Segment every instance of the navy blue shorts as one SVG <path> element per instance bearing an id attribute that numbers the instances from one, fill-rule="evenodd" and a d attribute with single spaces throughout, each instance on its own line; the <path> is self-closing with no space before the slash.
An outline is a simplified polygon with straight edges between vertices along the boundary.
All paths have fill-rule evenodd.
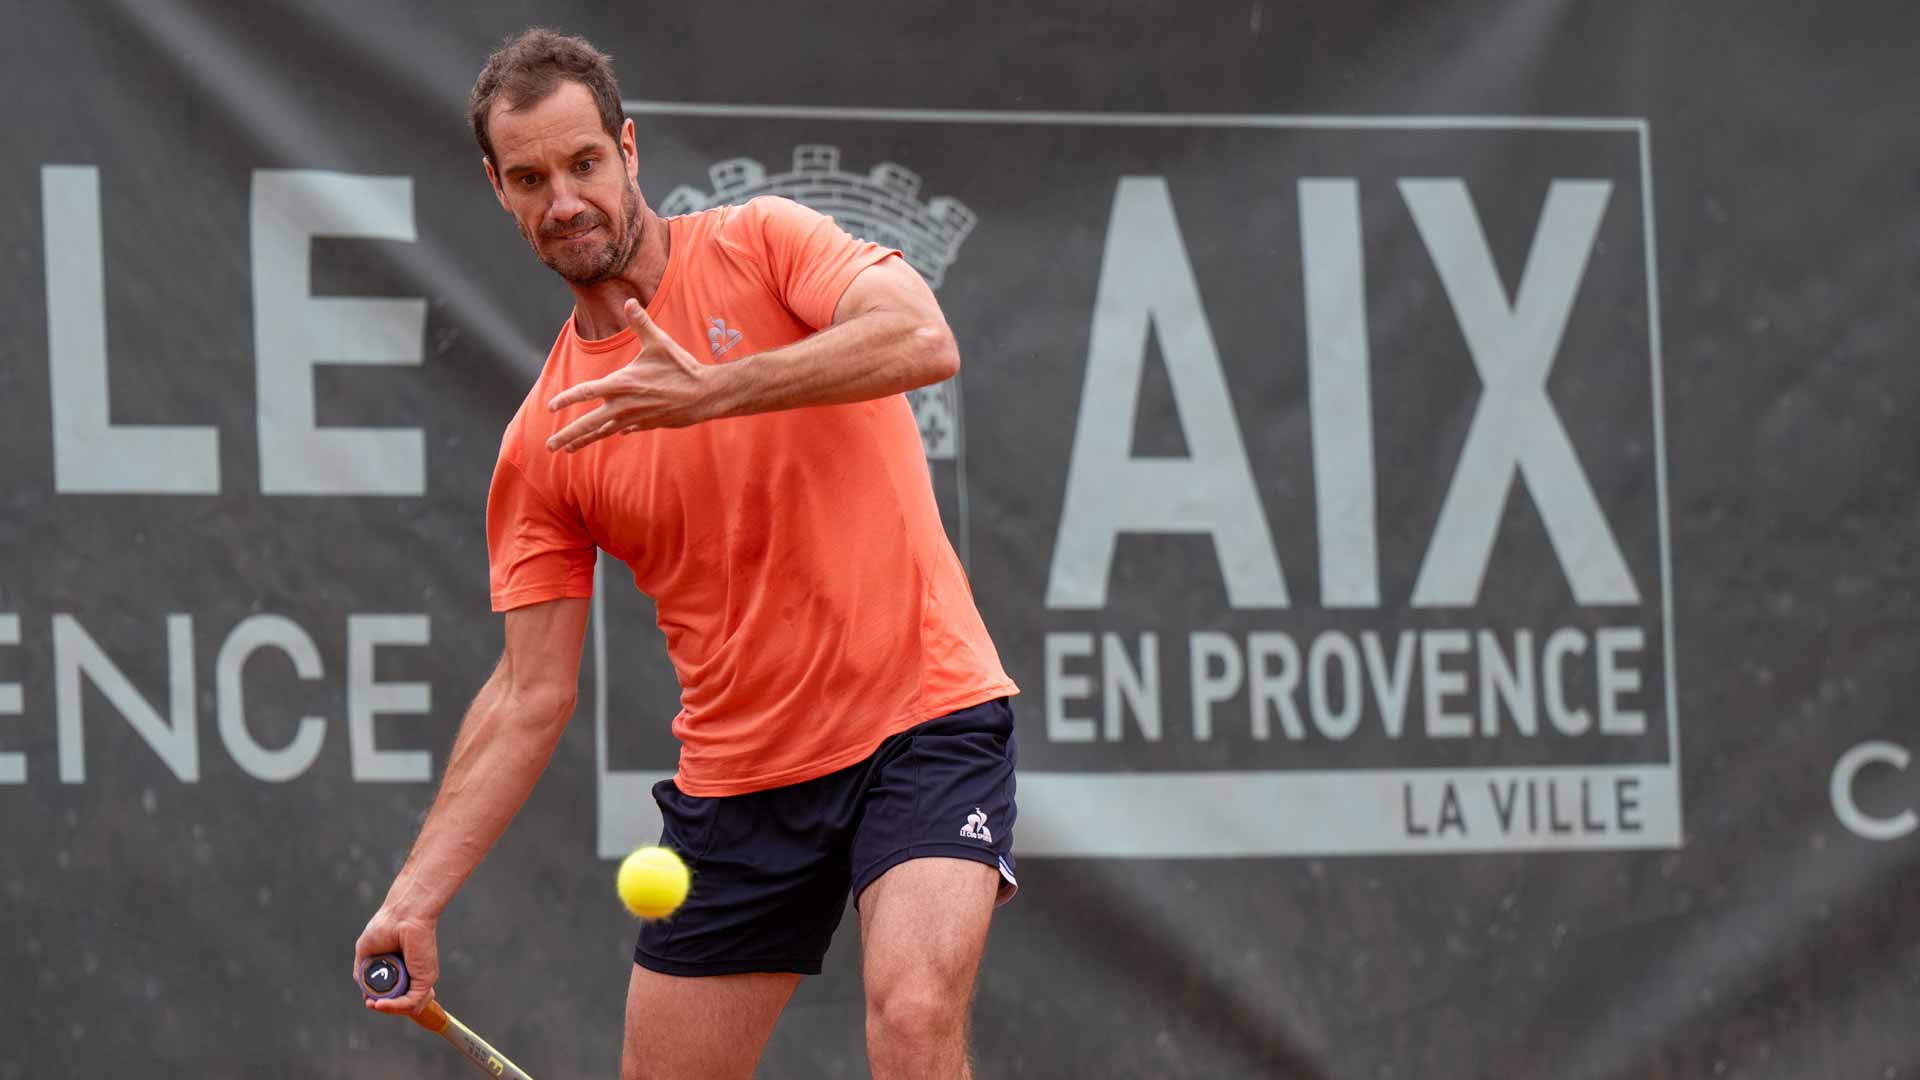
<path id="1" fill-rule="evenodd" d="M 765 971 L 817 974 L 851 891 L 857 906 L 861 892 L 885 871 L 911 858 L 959 857 L 996 866 L 1002 875 L 999 903 L 1008 900 L 1017 886 L 1011 849 L 1015 815 L 1015 742 L 1012 710 L 1004 698 L 928 721 L 888 738 L 865 761 L 798 784 L 731 796 L 686 796 L 668 779 L 652 789 L 665 821 L 660 843 L 681 853 L 691 871 L 691 889 L 681 908 L 668 919 L 643 922 L 635 952 L 636 964 L 666 974 L 690 977 Z"/>

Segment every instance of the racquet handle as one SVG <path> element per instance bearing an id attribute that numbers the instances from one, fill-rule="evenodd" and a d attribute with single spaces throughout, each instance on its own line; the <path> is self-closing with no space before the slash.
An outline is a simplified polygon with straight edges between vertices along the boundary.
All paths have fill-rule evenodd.
<path id="1" fill-rule="evenodd" d="M 404 995 L 408 990 L 410 981 L 403 959 L 397 954 L 383 954 L 367 958 L 359 970 L 359 981 L 367 998 L 374 1000 L 388 999 Z"/>
<path id="2" fill-rule="evenodd" d="M 429 1000 L 420 1011 L 411 1015 L 411 1019 L 424 1028 L 441 1036 L 481 1069 L 503 1080 L 533 1080 L 530 1076 L 444 1009 L 437 1001 Z M 369 958 L 361 967 L 360 980 L 366 996 L 377 999 L 401 996 L 406 992 L 409 982 L 403 959 L 394 953 Z"/>

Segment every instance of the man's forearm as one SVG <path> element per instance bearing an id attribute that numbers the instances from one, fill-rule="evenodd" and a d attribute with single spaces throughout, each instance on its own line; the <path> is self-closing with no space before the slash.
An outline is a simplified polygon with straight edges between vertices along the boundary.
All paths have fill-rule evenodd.
<path id="1" fill-rule="evenodd" d="M 714 381 L 711 419 L 814 406 L 844 404 L 889 396 L 946 379 L 958 371 L 959 357 L 948 327 L 906 312 L 876 311 L 838 323 L 790 345 L 708 369 Z"/>
<path id="2" fill-rule="evenodd" d="M 437 918 L 521 808 L 549 761 L 572 710 L 572 696 L 551 692 L 515 693 L 496 676 L 479 693 L 463 721 L 436 799 L 406 862 L 389 891 L 386 906 L 404 918 Z"/>

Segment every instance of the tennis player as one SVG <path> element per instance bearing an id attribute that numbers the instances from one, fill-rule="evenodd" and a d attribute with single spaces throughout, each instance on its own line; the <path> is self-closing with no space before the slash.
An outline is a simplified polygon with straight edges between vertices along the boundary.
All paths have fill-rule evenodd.
<path id="1" fill-rule="evenodd" d="M 851 238 L 828 217 L 778 197 L 661 219 L 639 192 L 634 124 L 624 118 L 609 59 L 583 40 L 536 28 L 511 39 L 487 61 L 470 95 L 470 119 L 493 191 L 538 258 L 570 288 L 574 308 L 502 441 L 486 510 L 492 608 L 504 613 L 505 653 L 465 715 L 437 796 L 402 871 L 356 944 L 355 958 L 400 951 L 414 976 L 408 995 L 369 1006 L 393 1014 L 422 1009 L 437 978 L 437 919 L 529 795 L 572 713 L 598 548 L 623 561 L 654 604 L 681 687 L 678 772 L 653 790 L 665 822 L 661 841 L 687 859 L 695 886 L 680 912 L 640 928 L 627 1001 L 623 1077 L 749 1077 L 801 976 L 817 972 L 850 894 L 861 919 L 869 1058 L 875 1077 L 966 1077 L 969 1004 L 993 909 L 1012 895 L 1015 743 L 1008 680 L 942 527 L 906 391 L 953 376 L 960 360 L 932 291 L 896 251 Z"/>

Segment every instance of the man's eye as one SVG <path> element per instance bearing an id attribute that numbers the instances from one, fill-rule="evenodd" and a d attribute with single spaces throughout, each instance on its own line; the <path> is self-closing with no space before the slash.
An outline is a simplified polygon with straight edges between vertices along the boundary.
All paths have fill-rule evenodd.
<path id="1" fill-rule="evenodd" d="M 524 174 L 518 178 L 517 183 L 524 188 L 531 188 L 538 185 L 539 177 L 537 174 Z"/>
<path id="2" fill-rule="evenodd" d="M 590 158 L 583 159 L 577 163 L 575 167 L 577 172 L 585 173 L 591 171 L 595 163 L 595 159 Z"/>

